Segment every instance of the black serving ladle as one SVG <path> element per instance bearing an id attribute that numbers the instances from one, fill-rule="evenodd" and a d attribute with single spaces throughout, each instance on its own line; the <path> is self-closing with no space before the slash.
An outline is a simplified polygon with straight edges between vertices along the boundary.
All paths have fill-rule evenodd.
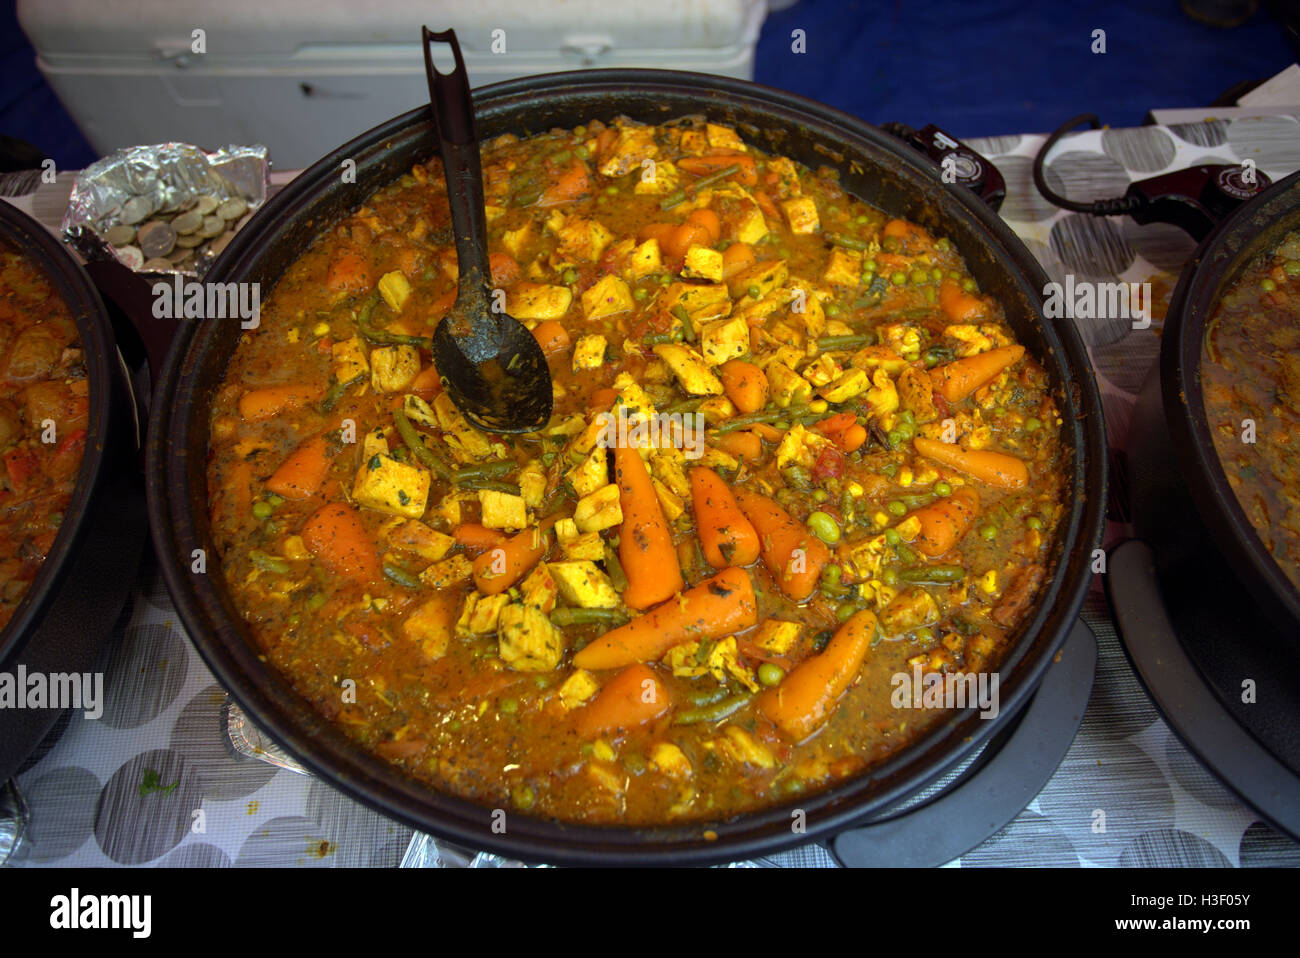
<path id="1" fill-rule="evenodd" d="M 459 279 L 456 303 L 435 329 L 432 341 L 432 358 L 447 394 L 471 423 L 487 432 L 512 433 L 536 431 L 549 421 L 553 405 L 552 382 L 544 354 L 531 332 L 513 317 L 492 308 L 486 220 L 479 150 L 467 73 L 454 31 L 435 33 L 424 27 L 422 35 L 432 114 L 438 138 L 456 244 Z M 431 53 L 431 42 L 448 42 L 454 55 L 455 71 L 447 76 L 434 69 Z"/>

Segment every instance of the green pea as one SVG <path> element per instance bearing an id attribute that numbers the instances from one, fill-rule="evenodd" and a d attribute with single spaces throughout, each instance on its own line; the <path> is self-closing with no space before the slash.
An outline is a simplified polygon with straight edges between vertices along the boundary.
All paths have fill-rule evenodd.
<path id="1" fill-rule="evenodd" d="M 950 270 L 947 275 L 949 279 L 956 281 L 960 281 L 962 279 L 962 275 L 959 271 L 955 270 Z"/>
<path id="2" fill-rule="evenodd" d="M 878 264 L 874 258 L 865 261 L 863 265 L 863 269 L 865 273 L 875 273 L 878 269 Z"/>
<path id="3" fill-rule="evenodd" d="M 828 499 L 829 495 L 824 489 L 818 489 L 814 491 L 813 496 L 814 500 L 819 503 L 824 502 Z"/>
<path id="4" fill-rule="evenodd" d="M 858 611 L 858 607 L 854 603 L 848 602 L 840 604 L 836 609 L 836 618 L 838 622 L 842 623 L 846 621 L 854 615 Z"/>
<path id="5" fill-rule="evenodd" d="M 314 593 L 309 599 L 307 603 L 308 609 L 312 611 L 318 610 L 327 602 L 325 595 L 321 593 Z"/>
<path id="6" fill-rule="evenodd" d="M 890 279 L 892 283 L 897 286 L 904 285 L 907 281 L 907 274 L 900 270 L 892 272 Z"/>
<path id="7" fill-rule="evenodd" d="M 822 569 L 822 576 L 823 580 L 833 584 L 839 584 L 842 577 L 842 568 L 837 564 L 829 564 Z"/>
<path id="8" fill-rule="evenodd" d="M 855 218 L 854 222 L 859 225 L 863 225 L 869 222 L 869 217 L 864 214 L 860 214 Z"/>
<path id="9" fill-rule="evenodd" d="M 888 513 L 892 515 L 902 517 L 907 511 L 907 506 L 900 500 L 892 500 L 885 505 Z"/>
<path id="10" fill-rule="evenodd" d="M 881 577 L 885 584 L 892 587 L 896 585 L 898 580 L 896 568 L 888 567 L 882 571 Z"/>
<path id="11" fill-rule="evenodd" d="M 785 671 L 773 663 L 765 662 L 757 669 L 757 676 L 760 684 L 769 687 L 777 686 L 785 677 Z"/>
<path id="12" fill-rule="evenodd" d="M 928 627 L 920 627 L 913 632 L 914 636 L 918 642 L 928 642 L 933 641 L 934 637 L 933 630 Z"/>
<path id="13" fill-rule="evenodd" d="M 1030 516 L 1025 519 L 1025 523 L 1028 528 L 1032 530 L 1041 530 L 1042 526 L 1042 520 L 1035 516 Z"/>
<path id="14" fill-rule="evenodd" d="M 756 285 L 750 285 L 747 289 L 747 295 L 754 299 L 760 298 L 761 294 L 760 288 Z"/>
<path id="15" fill-rule="evenodd" d="M 1293 277 L 1300 275 L 1300 260 L 1289 260 L 1282 266 L 1288 276 Z"/>
<path id="16" fill-rule="evenodd" d="M 827 305 L 824 309 L 826 316 L 830 318 L 835 318 L 841 315 L 842 311 L 841 307 L 837 303 L 832 303 Z"/>
<path id="17" fill-rule="evenodd" d="M 527 785 L 520 785 L 514 787 L 511 792 L 512 801 L 517 808 L 524 809 L 528 809 L 534 804 L 536 796 L 532 787 Z"/>
<path id="18" fill-rule="evenodd" d="M 1270 292 L 1276 289 L 1276 283 L 1270 278 L 1264 278 L 1260 283 L 1261 289 L 1267 292 Z"/>
<path id="19" fill-rule="evenodd" d="M 834 517 L 825 512 L 818 511 L 811 514 L 808 519 L 808 526 L 817 537 L 827 544 L 834 544 L 840 541 L 841 535 L 841 530 Z"/>
<path id="20" fill-rule="evenodd" d="M 998 529 L 996 525 L 990 524 L 985 524 L 979 528 L 978 533 L 982 538 L 988 541 L 992 541 L 997 537 Z"/>
<path id="21" fill-rule="evenodd" d="M 634 298 L 638 301 L 644 301 L 648 296 L 648 291 L 643 287 L 638 287 L 633 291 Z"/>
<path id="22" fill-rule="evenodd" d="M 572 284 L 576 282 L 577 278 L 577 271 L 571 268 L 566 270 L 562 275 L 563 282 L 567 284 Z"/>
<path id="23" fill-rule="evenodd" d="M 267 502 L 273 507 L 278 507 L 285 502 L 284 498 L 277 494 L 272 494 L 267 497 Z"/>
<path id="24" fill-rule="evenodd" d="M 900 422 L 910 425 L 915 425 L 915 418 L 913 412 L 910 410 L 903 410 L 898 417 Z"/>
<path id="25" fill-rule="evenodd" d="M 900 430 L 898 429 L 895 429 L 888 431 L 887 436 L 890 446 L 896 448 L 903 442 L 904 438 Z"/>
<path id="26" fill-rule="evenodd" d="M 588 149 L 584 146 L 580 145 L 575 148 L 573 152 L 580 159 L 585 160 L 590 156 Z"/>
<path id="27" fill-rule="evenodd" d="M 934 245 L 936 250 L 943 251 L 947 251 L 951 245 L 949 240 L 945 237 L 938 238 Z"/>
<path id="28" fill-rule="evenodd" d="M 963 290 L 967 292 L 975 292 L 977 289 L 976 281 L 970 277 L 966 277 L 961 284 Z"/>
<path id="29" fill-rule="evenodd" d="M 517 712 L 518 708 L 518 701 L 513 698 L 505 698 L 499 701 L 499 710 L 506 714 L 513 714 Z"/>
<path id="30" fill-rule="evenodd" d="M 917 269 L 912 271 L 909 278 L 912 283 L 916 285 L 924 284 L 929 279 L 929 275 L 924 269 Z"/>
<path id="31" fill-rule="evenodd" d="M 262 501 L 257 501 L 252 507 L 252 513 L 254 517 L 260 520 L 268 518 L 273 513 L 273 508 L 268 502 Z"/>
<path id="32" fill-rule="evenodd" d="M 941 281 L 943 277 L 943 269 L 936 267 L 930 271 L 930 277 L 932 281 L 937 282 Z"/>
<path id="33" fill-rule="evenodd" d="M 894 528 L 889 528 L 884 531 L 884 536 L 887 544 L 891 546 L 896 546 L 901 540 L 901 534 Z"/>
<path id="34" fill-rule="evenodd" d="M 1036 417 L 1030 417 L 1024 421 L 1024 430 L 1031 433 L 1036 431 L 1042 427 L 1042 421 Z"/>
<path id="35" fill-rule="evenodd" d="M 936 495 L 940 497 L 946 497 L 950 495 L 952 491 L 951 485 L 945 481 L 941 480 L 933 484 L 933 490 Z"/>
<path id="36" fill-rule="evenodd" d="M 913 438 L 915 434 L 915 428 L 912 424 L 904 422 L 900 422 L 895 431 L 904 442 Z"/>

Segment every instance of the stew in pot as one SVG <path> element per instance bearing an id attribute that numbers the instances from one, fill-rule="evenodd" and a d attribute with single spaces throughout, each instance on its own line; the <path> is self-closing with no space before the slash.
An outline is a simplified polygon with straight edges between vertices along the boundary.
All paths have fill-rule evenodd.
<path id="1" fill-rule="evenodd" d="M 488 142 L 482 153 L 496 302 L 531 328 L 551 362 L 556 412 L 546 429 L 523 436 L 484 435 L 471 428 L 440 388 L 428 354 L 431 331 L 456 297 L 456 260 L 438 161 L 415 167 L 320 237 L 285 274 L 233 356 L 212 412 L 209 480 L 212 526 L 226 581 L 266 657 L 356 742 L 438 787 L 481 802 L 575 822 L 641 824 L 717 820 L 855 775 L 908 743 L 943 712 L 903 707 L 901 676 L 990 673 L 1034 603 L 1064 504 L 1059 415 L 1044 370 L 1016 341 L 997 301 L 981 293 L 952 243 L 846 195 L 833 173 L 758 152 L 725 126 L 687 120 L 653 127 L 624 121 Z"/>
<path id="2" fill-rule="evenodd" d="M 1204 346 L 1203 387 L 1205 409 L 1215 448 L 1235 496 L 1268 550 L 1295 586 L 1300 589 L 1300 233 L 1291 233 L 1276 249 L 1252 262 L 1221 297 L 1207 329 Z"/>
<path id="3" fill-rule="evenodd" d="M 0 242 L 0 456 L 4 464 L 0 476 L 0 629 L 8 624 L 55 541 L 65 511 L 71 501 L 84 450 L 89 410 L 86 370 L 77 328 L 68 307 L 40 269 L 21 252 Z"/>

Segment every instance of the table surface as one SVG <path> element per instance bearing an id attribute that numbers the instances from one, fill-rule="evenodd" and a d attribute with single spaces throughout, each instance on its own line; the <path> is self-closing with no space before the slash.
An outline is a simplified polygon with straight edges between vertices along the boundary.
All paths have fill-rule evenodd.
<path id="1" fill-rule="evenodd" d="M 131 865 L 336 867 L 343 866 L 500 866 L 503 860 L 443 845 L 367 809 L 318 779 L 239 754 L 226 735 L 226 695 L 208 671 L 184 631 L 152 562 L 147 564 L 104 652 L 106 706 L 98 722 L 71 716 L 17 778 L 32 811 L 30 830 L 12 865 Z M 1300 845 L 1273 830 L 1200 765 L 1156 712 L 1123 653 L 1096 580 L 1082 616 L 1099 639 L 1098 673 L 1083 724 L 1064 761 L 1036 799 L 1010 825 L 951 865 L 1144 866 L 1300 866 Z M 1033 187 L 1030 164 L 1044 137 L 1026 135 L 970 140 L 971 146 L 996 162 L 1008 184 L 1002 215 L 1055 281 L 1069 274 L 1097 281 L 1151 282 L 1166 295 L 1196 245 L 1176 228 L 1064 213 L 1044 202 Z M 1046 169 L 1055 189 L 1076 200 L 1120 196 L 1132 180 L 1203 162 L 1239 163 L 1248 158 L 1276 180 L 1300 168 L 1300 124 L 1292 117 L 1273 116 L 1175 126 L 1089 131 L 1070 136 L 1057 147 Z M 1125 320 L 1078 320 L 1100 386 L 1111 449 L 1123 449 L 1137 393 L 1158 355 L 1160 320 L 1140 331 Z M 50 226 L 57 227 L 71 179 L 11 200 Z M 752 864 L 832 866 L 830 855 L 814 843 Z M 170 789 L 140 794 L 147 769 Z M 1109 524 L 1108 545 L 1129 534 L 1125 525 Z M 273 184 L 286 183 L 293 173 L 273 173 Z"/>

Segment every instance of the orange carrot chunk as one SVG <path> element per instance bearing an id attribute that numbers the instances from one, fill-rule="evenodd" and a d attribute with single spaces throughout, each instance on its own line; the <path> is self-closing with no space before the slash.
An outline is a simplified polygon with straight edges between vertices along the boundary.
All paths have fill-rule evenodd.
<path id="1" fill-rule="evenodd" d="M 541 207 L 548 207 L 578 200 L 590 191 L 590 181 L 587 168 L 580 160 L 575 160 L 572 164 L 559 173 L 554 182 L 545 189 L 537 203 Z"/>
<path id="2" fill-rule="evenodd" d="M 943 312 L 954 322 L 965 323 L 977 320 L 986 315 L 987 307 L 981 298 L 963 290 L 959 284 L 949 279 L 940 284 L 939 297 L 939 304 Z"/>
<path id="3" fill-rule="evenodd" d="M 612 678 L 589 703 L 574 714 L 579 732 L 584 738 L 590 739 L 632 729 L 645 724 L 663 715 L 671 708 L 672 700 L 668 687 L 649 666 L 637 663 L 626 667 Z"/>
<path id="4" fill-rule="evenodd" d="M 741 511 L 751 522 L 759 537 L 763 561 L 780 589 L 790 598 L 796 601 L 807 599 L 817 587 L 822 568 L 830 560 L 830 552 L 821 541 L 773 500 L 745 489 L 735 489 L 734 494 Z"/>
<path id="5" fill-rule="evenodd" d="M 777 686 L 761 693 L 756 701 L 758 710 L 792 740 L 798 743 L 808 739 L 829 720 L 839 699 L 857 677 L 876 630 L 877 622 L 875 614 L 869 610 L 861 610 L 848 619 L 837 631 L 823 652 L 801 663 Z"/>
<path id="6" fill-rule="evenodd" d="M 508 537 L 501 531 L 487 528 L 477 523 L 462 523 L 453 530 L 453 539 L 468 551 L 481 552 L 500 546 L 507 541 Z"/>
<path id="7" fill-rule="evenodd" d="M 549 358 L 569 347 L 570 339 L 568 332 L 562 324 L 553 320 L 547 320 L 539 323 L 532 331 L 534 338 L 538 341 L 544 355 Z"/>
<path id="8" fill-rule="evenodd" d="M 473 567 L 473 580 L 478 591 L 485 595 L 495 595 L 505 591 L 520 581 L 543 557 L 550 547 L 550 534 L 539 527 L 524 530 L 503 542 L 491 547 L 477 558 Z"/>
<path id="9" fill-rule="evenodd" d="M 615 473 L 620 492 L 620 502 L 623 518 L 620 534 L 619 558 L 629 583 L 621 598 L 629 609 L 645 609 L 669 598 L 685 587 L 671 533 L 639 450 L 630 446 L 617 446 L 614 451 Z"/>
<path id="10" fill-rule="evenodd" d="M 329 468 L 330 461 L 327 455 L 327 444 L 324 436 L 314 436 L 300 443 L 265 483 L 268 490 L 287 499 L 305 499 L 317 494 Z"/>
<path id="11" fill-rule="evenodd" d="M 722 364 L 717 370 L 726 395 L 741 413 L 752 413 L 762 409 L 767 402 L 769 390 L 768 381 L 763 371 L 755 364 L 737 359 L 732 359 Z"/>
<path id="12" fill-rule="evenodd" d="M 951 362 L 930 370 L 931 381 L 935 389 L 950 403 L 956 403 L 968 397 L 978 389 L 994 380 L 1002 371 L 1020 360 L 1025 351 L 1023 346 L 1015 345 L 995 349 Z"/>
<path id="13" fill-rule="evenodd" d="M 987 450 L 964 450 L 958 445 L 917 436 L 913 441 L 917 452 L 929 459 L 954 469 L 988 485 L 1005 489 L 1023 488 L 1028 482 L 1028 471 L 1024 461 L 1014 456 Z"/>
<path id="14" fill-rule="evenodd" d="M 330 572 L 362 584 L 371 584 L 382 580 L 382 570 L 377 549 L 356 508 L 344 503 L 329 503 L 314 512 L 305 523 L 301 535 L 307 550 Z"/>
<path id="15" fill-rule="evenodd" d="M 958 544 L 971 528 L 979 514 L 980 504 L 978 495 L 974 489 L 964 488 L 956 491 L 950 496 L 911 512 L 921 523 L 921 531 L 912 545 L 925 555 L 932 558 L 944 555 Z"/>
<path id="16" fill-rule="evenodd" d="M 322 397 L 324 390 L 319 384 L 303 383 L 288 384 L 249 390 L 240 397 L 238 404 L 241 416 L 248 421 L 259 421 L 269 419 L 283 412 L 318 400 Z"/>
<path id="17" fill-rule="evenodd" d="M 624 625 L 602 635 L 575 654 L 573 660 L 574 667 L 592 670 L 615 669 L 638 662 L 656 661 L 673 646 L 689 639 L 707 640 L 728 636 L 757 624 L 758 618 L 757 602 L 750 576 L 745 570 L 733 567 L 724 570 Z"/>
<path id="18" fill-rule="evenodd" d="M 697 534 L 706 560 L 717 570 L 731 566 L 748 566 L 758 559 L 760 548 L 758 536 L 753 526 L 740 510 L 727 484 L 712 469 L 701 467 L 692 470 L 690 474 L 693 507 L 696 519 Z"/>

